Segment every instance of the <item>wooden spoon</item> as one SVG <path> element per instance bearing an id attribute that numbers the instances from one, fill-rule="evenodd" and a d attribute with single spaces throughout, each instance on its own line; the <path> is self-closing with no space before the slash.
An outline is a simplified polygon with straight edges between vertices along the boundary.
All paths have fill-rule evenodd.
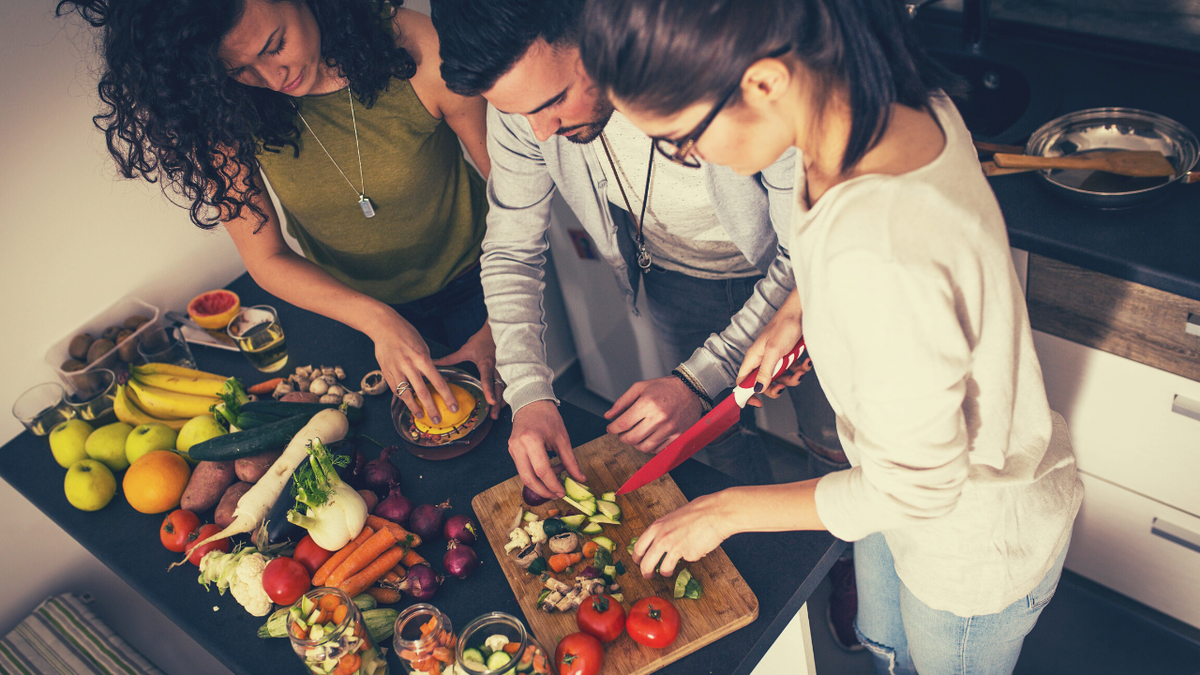
<path id="1" fill-rule="evenodd" d="M 998 176 L 1029 172 L 1039 170 L 1039 167 L 1003 168 L 999 166 L 992 160 L 981 161 L 981 167 L 985 176 Z M 1105 154 L 1111 154 L 1110 150 L 1102 149 L 1098 149 L 1075 154 L 1071 157 L 1082 158 L 1089 158 L 1101 156 Z M 975 143 L 981 150 L 985 150 L 982 143 Z M 1018 151 L 1023 151 L 1023 148 L 1017 148 Z"/>
<path id="2" fill-rule="evenodd" d="M 1175 169 L 1162 153 L 1157 151 L 1119 151 L 1105 152 L 1099 156 L 1082 157 L 1078 156 L 1047 157 L 1001 153 L 996 153 L 992 159 L 998 167 L 1005 168 L 1055 169 L 1070 169 L 1099 170 L 1120 175 L 1140 177 L 1167 177 L 1175 175 Z"/>

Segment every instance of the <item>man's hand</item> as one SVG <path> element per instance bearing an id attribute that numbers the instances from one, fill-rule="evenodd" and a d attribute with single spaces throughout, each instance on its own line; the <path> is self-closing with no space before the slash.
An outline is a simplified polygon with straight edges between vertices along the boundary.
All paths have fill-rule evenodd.
<path id="1" fill-rule="evenodd" d="M 574 456 L 570 440 L 556 405 L 551 400 L 540 400 L 524 406 L 514 415 L 513 426 L 509 442 L 509 451 L 525 486 L 543 497 L 550 498 L 561 498 L 566 494 L 549 460 L 548 451 L 555 450 L 572 478 L 581 483 L 586 482 L 586 478 L 582 473 Z"/>
<path id="2" fill-rule="evenodd" d="M 607 427 L 608 432 L 615 435 L 622 441 L 645 453 L 655 453 L 668 444 L 702 417 L 703 409 L 700 399 L 682 382 L 673 375 L 661 378 L 635 383 L 614 404 L 603 416 L 612 421 Z"/>

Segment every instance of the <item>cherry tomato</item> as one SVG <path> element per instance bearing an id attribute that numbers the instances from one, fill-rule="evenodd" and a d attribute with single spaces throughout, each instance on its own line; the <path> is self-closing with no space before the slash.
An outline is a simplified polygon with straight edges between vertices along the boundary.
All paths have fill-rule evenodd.
<path id="1" fill-rule="evenodd" d="M 577 611 L 576 617 L 579 630 L 593 636 L 604 643 L 611 642 L 621 635 L 625 627 L 625 609 L 611 595 L 592 595 L 582 603 Z"/>
<path id="2" fill-rule="evenodd" d="M 263 589 L 273 602 L 282 605 L 290 605 L 296 602 L 311 586 L 311 577 L 304 565 L 291 558 L 285 557 L 279 557 L 270 561 L 266 566 L 262 575 L 262 581 Z"/>
<path id="3" fill-rule="evenodd" d="M 195 542 L 202 541 L 213 535 L 220 533 L 224 529 L 215 524 L 205 524 L 199 528 L 185 549 L 188 553 L 188 561 L 195 565 L 199 566 L 201 559 L 209 552 L 215 550 L 227 553 L 231 548 L 230 540 L 226 537 L 209 542 L 196 547 Z"/>
<path id="4" fill-rule="evenodd" d="M 194 537 L 201 525 L 201 519 L 191 511 L 180 509 L 169 513 L 160 526 L 160 539 L 165 548 L 173 552 L 183 552 L 188 544 L 198 540 Z"/>
<path id="5" fill-rule="evenodd" d="M 598 639 L 586 633 L 578 632 L 566 636 L 559 643 L 555 652 L 556 675 L 597 675 L 601 670 L 604 659 L 603 647 Z"/>
<path id="6" fill-rule="evenodd" d="M 655 596 L 651 596 L 637 601 L 631 608 L 626 624 L 626 628 L 630 636 L 634 641 L 652 648 L 660 649 L 674 642 L 679 632 L 681 619 L 678 612 L 669 601 Z"/>
<path id="7" fill-rule="evenodd" d="M 311 576 L 335 553 L 328 551 L 315 544 L 310 535 L 306 534 L 297 545 L 292 557 L 296 561 L 303 565 Z"/>

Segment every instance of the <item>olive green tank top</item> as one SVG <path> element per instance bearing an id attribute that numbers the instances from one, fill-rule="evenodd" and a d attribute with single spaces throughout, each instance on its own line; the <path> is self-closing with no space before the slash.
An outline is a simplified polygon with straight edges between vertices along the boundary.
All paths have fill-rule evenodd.
<path id="1" fill-rule="evenodd" d="M 432 117 L 406 80 L 394 80 L 369 110 L 356 99 L 354 105 L 366 193 L 377 215 L 366 219 L 357 201 L 361 183 L 348 91 L 297 99 L 300 112 L 353 185 L 353 189 L 298 117 L 300 156 L 289 147 L 259 154 L 258 160 L 285 210 L 288 232 L 298 240 L 304 256 L 353 289 L 392 305 L 430 296 L 479 260 L 487 207 L 484 181 L 465 161 L 457 137 L 446 122 Z"/>

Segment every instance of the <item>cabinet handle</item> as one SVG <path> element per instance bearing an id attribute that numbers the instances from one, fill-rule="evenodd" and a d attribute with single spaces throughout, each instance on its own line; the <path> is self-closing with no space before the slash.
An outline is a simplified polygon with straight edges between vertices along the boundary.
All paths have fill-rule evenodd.
<path id="1" fill-rule="evenodd" d="M 1190 335 L 1200 337 L 1200 314 L 1189 313 L 1185 327 L 1185 332 Z"/>
<path id="2" fill-rule="evenodd" d="M 1200 421 L 1200 402 L 1188 398 L 1180 395 L 1175 395 L 1172 406 L 1172 412 Z"/>
<path id="3" fill-rule="evenodd" d="M 1200 535 L 1175 524 L 1153 517 L 1152 522 L 1151 533 L 1162 538 L 1185 547 L 1194 551 L 1200 553 Z"/>

